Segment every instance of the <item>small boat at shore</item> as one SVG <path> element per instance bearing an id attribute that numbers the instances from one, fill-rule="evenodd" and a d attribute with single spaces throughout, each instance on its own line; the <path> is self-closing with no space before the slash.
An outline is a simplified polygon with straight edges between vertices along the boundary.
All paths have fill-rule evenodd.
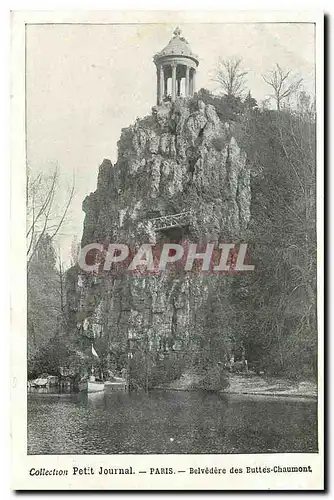
<path id="1" fill-rule="evenodd" d="M 79 391 L 82 392 L 93 393 L 100 392 L 104 391 L 105 387 L 105 383 L 102 379 L 96 380 L 96 378 L 94 374 L 94 368 L 92 364 L 91 369 L 91 375 L 87 378 L 80 380 L 78 384 Z M 97 358 L 99 358 L 98 354 L 94 348 L 93 343 L 91 347 L 92 353 L 92 355 Z M 102 375 L 102 370 L 101 372 L 101 377 Z"/>
<path id="2" fill-rule="evenodd" d="M 30 382 L 30 387 L 37 388 L 44 388 L 48 387 L 48 378 L 38 378 Z"/>
<path id="3" fill-rule="evenodd" d="M 51 386 L 55 386 L 58 384 L 59 380 L 57 376 L 45 374 L 42 374 L 37 378 L 33 380 L 29 380 L 28 383 L 28 388 L 47 388 Z"/>
<path id="4" fill-rule="evenodd" d="M 124 378 L 114 377 L 113 380 L 108 380 L 104 381 L 96 380 L 94 376 L 89 377 L 91 378 L 80 381 L 78 385 L 80 391 L 90 393 L 95 392 L 99 392 L 103 391 L 107 389 L 113 391 L 127 391 L 127 382 Z"/>

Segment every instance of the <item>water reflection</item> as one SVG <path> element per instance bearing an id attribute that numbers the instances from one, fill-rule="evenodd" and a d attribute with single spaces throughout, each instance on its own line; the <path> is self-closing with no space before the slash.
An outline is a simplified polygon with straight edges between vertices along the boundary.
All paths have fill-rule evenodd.
<path id="1" fill-rule="evenodd" d="M 281 452 L 315 452 L 317 448 L 316 403 L 276 398 L 250 398 L 242 396 L 174 391 L 154 391 L 147 395 L 142 393 L 102 392 L 88 395 L 84 393 L 70 394 L 47 394 L 39 391 L 28 395 L 28 454 L 97 454 L 138 453 L 250 453 Z"/>

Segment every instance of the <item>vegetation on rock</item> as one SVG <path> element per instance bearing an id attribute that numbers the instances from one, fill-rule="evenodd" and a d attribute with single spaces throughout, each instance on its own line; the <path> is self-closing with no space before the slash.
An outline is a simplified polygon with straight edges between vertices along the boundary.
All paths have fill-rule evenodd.
<path id="1" fill-rule="evenodd" d="M 245 351 L 250 364 L 260 365 L 265 372 L 299 378 L 316 376 L 317 362 L 315 189 L 315 115 L 306 93 L 300 93 L 298 108 L 283 107 L 282 99 L 278 110 L 260 109 L 250 92 L 245 97 L 231 93 L 218 96 L 202 88 L 192 99 L 169 102 L 153 109 L 152 115 L 123 130 L 118 145 L 118 163 L 113 166 L 109 160 L 104 160 L 99 173 L 97 190 L 86 198 L 83 207 L 86 214 L 82 243 L 100 242 L 106 245 L 111 241 L 136 245 L 140 243 L 232 241 L 249 243 L 251 259 L 256 271 L 246 275 L 217 277 L 207 276 L 85 276 L 76 265 L 67 272 L 66 318 L 64 322 L 56 290 L 60 289 L 55 284 L 45 290 L 44 279 L 54 282 L 58 279 L 52 245 L 47 239 L 32 261 L 28 281 L 28 301 L 29 360 L 33 369 L 53 372 L 56 363 L 64 362 L 53 355 L 56 347 L 76 357 L 77 349 L 84 351 L 94 338 L 105 369 L 111 366 L 118 370 L 131 367 L 135 385 L 148 388 L 178 379 L 188 369 L 199 376 L 196 387 L 208 390 L 218 390 L 226 386 L 225 368 L 231 355 Z M 173 231 L 151 232 L 148 222 L 151 218 L 185 211 L 192 210 L 191 224 Z M 71 340 L 65 349 L 58 347 L 66 335 Z M 82 336 L 84 321 L 88 323 L 85 342 Z M 48 262 L 48 273 L 44 273 L 44 260 Z"/>

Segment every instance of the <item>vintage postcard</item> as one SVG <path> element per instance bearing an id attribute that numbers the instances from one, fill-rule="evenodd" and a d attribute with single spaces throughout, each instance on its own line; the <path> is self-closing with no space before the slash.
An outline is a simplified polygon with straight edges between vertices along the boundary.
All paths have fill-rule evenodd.
<path id="1" fill-rule="evenodd" d="M 120 11 L 36 12 L 12 12 L 12 203 L 12 293 L 11 399 L 12 488 L 19 490 L 319 490 L 324 488 L 323 383 L 323 14 L 308 12 L 249 12 Z"/>

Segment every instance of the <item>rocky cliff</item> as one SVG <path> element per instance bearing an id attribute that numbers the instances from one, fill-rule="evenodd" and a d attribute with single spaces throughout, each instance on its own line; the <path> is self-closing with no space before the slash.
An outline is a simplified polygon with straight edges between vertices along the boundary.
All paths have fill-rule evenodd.
<path id="1" fill-rule="evenodd" d="M 203 101 L 194 98 L 165 103 L 152 109 L 152 114 L 136 121 L 134 125 L 122 130 L 118 146 L 118 159 L 115 165 L 105 159 L 100 167 L 96 191 L 87 196 L 83 203 L 85 217 L 82 246 L 95 242 L 109 242 L 126 243 L 135 246 L 142 243 L 189 240 L 193 242 L 237 241 L 243 237 L 250 217 L 250 171 L 246 156 L 235 140 L 229 124 L 220 121 L 213 106 L 205 105 Z M 123 276 L 109 276 L 93 277 L 81 272 L 77 283 L 79 325 L 85 323 L 85 329 L 104 339 L 111 352 L 126 352 L 128 338 L 145 339 L 151 349 L 185 349 L 196 336 L 198 320 L 195 313 L 207 298 L 209 277 L 187 275 L 180 278 L 164 275 L 145 277 Z M 177 227 L 159 230 L 152 225 L 151 220 L 161 216 L 183 213 L 188 212 L 187 222 Z M 229 285 L 226 280 L 225 299 L 228 300 Z"/>

